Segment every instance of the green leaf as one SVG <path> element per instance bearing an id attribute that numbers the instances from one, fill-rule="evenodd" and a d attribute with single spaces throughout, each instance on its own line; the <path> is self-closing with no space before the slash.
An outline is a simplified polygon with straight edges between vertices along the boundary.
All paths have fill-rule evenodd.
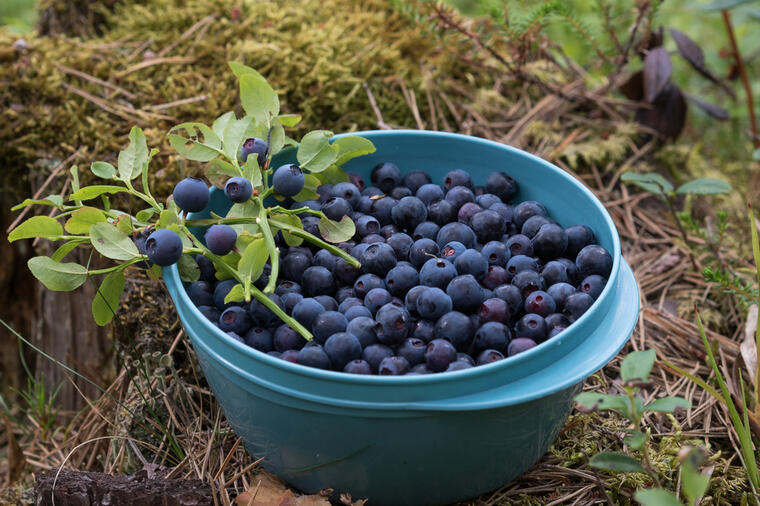
<path id="1" fill-rule="evenodd" d="M 149 156 L 145 135 L 141 129 L 137 127 L 133 127 L 130 132 L 129 136 L 130 140 L 128 147 L 120 152 L 118 158 L 118 169 L 119 179 L 127 182 L 139 176 L 142 172 L 143 166 L 147 161 Z"/>
<path id="2" fill-rule="evenodd" d="M 303 224 L 298 216 L 291 214 L 281 214 L 277 213 L 270 216 L 272 218 L 300 229 L 303 230 Z M 288 246 L 295 247 L 299 246 L 303 243 L 303 239 L 285 230 L 281 230 L 283 238 Z"/>
<path id="3" fill-rule="evenodd" d="M 64 229 L 71 234 L 89 234 L 90 226 L 96 223 L 106 222 L 107 218 L 101 210 L 90 206 L 85 206 L 74 212 L 72 214 L 65 224 Z"/>
<path id="4" fill-rule="evenodd" d="M 297 159 L 302 169 L 308 170 L 313 173 L 317 173 L 323 171 L 335 162 L 338 156 L 339 147 L 329 143 L 329 139 L 333 136 L 333 133 L 325 130 L 317 130 L 308 133 L 303 137 L 297 151 Z"/>
<path id="5" fill-rule="evenodd" d="M 333 145 L 337 145 L 339 152 L 337 160 L 334 163 L 339 166 L 356 157 L 375 152 L 376 149 L 372 142 L 365 138 L 358 136 L 349 136 L 336 139 L 333 143 Z"/>
<path id="6" fill-rule="evenodd" d="M 225 130 L 231 121 L 233 121 L 236 119 L 234 111 L 229 111 L 216 119 L 212 125 L 212 131 L 221 139 L 223 139 Z"/>
<path id="7" fill-rule="evenodd" d="M 222 142 L 218 135 L 210 128 L 205 124 L 197 122 L 187 122 L 176 126 L 171 129 L 168 138 L 171 145 L 180 155 L 190 160 L 203 162 L 207 162 L 222 154 Z M 181 132 L 185 131 L 185 136 L 172 132 Z"/>
<path id="8" fill-rule="evenodd" d="M 322 216 L 318 223 L 319 230 L 324 240 L 334 243 L 338 243 L 347 241 L 353 237 L 356 231 L 354 222 L 347 216 L 345 216 L 338 222 L 331 220 L 324 216 Z"/>
<path id="9" fill-rule="evenodd" d="M 132 217 L 126 213 L 119 215 L 115 224 L 118 230 L 125 234 L 130 235 L 134 232 L 132 221 Z"/>
<path id="10" fill-rule="evenodd" d="M 627 445 L 636 450 L 641 449 L 646 441 L 646 434 L 638 431 L 630 435 L 624 437 L 624 441 Z"/>
<path id="11" fill-rule="evenodd" d="M 643 381 L 647 381 L 654 364 L 656 357 L 655 349 L 650 349 L 645 351 L 636 351 L 631 353 L 626 356 L 621 365 L 621 378 L 623 382 L 638 380 Z"/>
<path id="12" fill-rule="evenodd" d="M 304 174 L 305 181 L 303 189 L 297 194 L 292 198 L 297 202 L 301 202 L 309 200 L 316 200 L 319 196 L 316 190 L 322 183 L 316 176 L 309 174 Z"/>
<path id="13" fill-rule="evenodd" d="M 233 160 L 237 160 L 240 147 L 245 138 L 245 134 L 253 119 L 252 117 L 248 116 L 238 120 L 233 115 L 230 120 L 225 126 L 220 136 L 223 143 L 225 153 L 228 159 Z M 257 156 L 252 158 L 257 161 Z"/>
<path id="14" fill-rule="evenodd" d="M 259 72 L 252 68 L 243 64 L 231 60 L 228 64 L 232 71 L 235 76 L 239 79 L 245 75 L 251 74 L 258 77 L 265 79 Z"/>
<path id="15" fill-rule="evenodd" d="M 62 205 L 62 197 L 59 195 L 51 195 L 46 198 L 41 200 L 36 200 L 28 198 L 21 203 L 16 205 L 11 208 L 11 211 L 16 211 L 31 205 L 44 205 L 58 207 L 60 208 Z"/>
<path id="16" fill-rule="evenodd" d="M 579 404 L 587 411 L 592 411 L 615 410 L 627 416 L 629 408 L 626 397 L 622 396 L 602 393 L 588 392 L 583 392 L 574 398 L 575 402 Z"/>
<path id="17" fill-rule="evenodd" d="M 590 465 L 594 467 L 611 471 L 622 472 L 645 472 L 645 471 L 641 464 L 634 458 L 625 454 L 614 452 L 602 452 L 593 456 L 590 460 Z"/>
<path id="18" fill-rule="evenodd" d="M 238 283 L 233 286 L 224 299 L 224 303 L 236 302 L 240 302 L 244 300 L 244 290 L 242 284 Z"/>
<path id="19" fill-rule="evenodd" d="M 251 73 L 247 73 L 239 77 L 240 87 L 240 95 L 241 103 L 247 115 L 251 116 L 259 123 L 263 122 L 268 124 L 272 118 L 278 115 L 280 108 L 279 100 L 277 94 L 262 76 Z"/>
<path id="20" fill-rule="evenodd" d="M 117 260 L 129 260 L 141 255 L 131 238 L 109 223 L 97 223 L 90 226 L 91 242 L 94 248 L 105 257 Z"/>
<path id="21" fill-rule="evenodd" d="M 70 168 L 70 172 L 72 177 L 71 188 L 72 186 L 72 192 L 77 192 L 80 188 L 79 173 L 78 166 L 74 165 Z"/>
<path id="22" fill-rule="evenodd" d="M 730 10 L 731 9 L 743 5 L 752 3 L 757 0 L 715 0 L 709 4 L 702 7 L 703 10 L 710 11 Z"/>
<path id="23" fill-rule="evenodd" d="M 56 291 L 71 291 L 82 285 L 85 281 L 87 276 L 87 271 L 85 267 L 75 263 L 65 263 L 57 262 L 46 256 L 32 257 L 28 262 L 28 266 L 33 275 L 49 289 Z"/>
<path id="24" fill-rule="evenodd" d="M 277 121 L 275 121 L 272 126 L 270 137 L 269 150 L 269 155 L 273 156 L 280 152 L 285 144 L 285 134 L 283 126 Z"/>
<path id="25" fill-rule="evenodd" d="M 243 167 L 243 174 L 245 178 L 249 180 L 254 188 L 260 188 L 262 185 L 262 174 L 260 169 L 258 165 L 257 156 L 249 156 L 246 161 Z"/>
<path id="26" fill-rule="evenodd" d="M 269 253 L 266 246 L 266 242 L 264 238 L 259 238 L 250 242 L 244 251 L 239 261 L 237 269 L 241 276 L 255 282 L 262 274 L 265 263 L 269 257 Z"/>
<path id="27" fill-rule="evenodd" d="M 722 180 L 711 178 L 700 178 L 688 182 L 680 186 L 675 192 L 679 194 L 694 194 L 701 195 L 724 194 L 730 192 L 732 188 L 728 182 Z"/>
<path id="28" fill-rule="evenodd" d="M 226 216 L 229 218 L 247 217 L 258 216 L 259 209 L 258 208 L 255 199 L 251 199 L 243 203 L 236 203 L 231 207 Z M 244 230 L 252 234 L 256 234 L 260 228 L 254 223 L 247 223 L 243 224 L 231 225 L 239 236 Z"/>
<path id="29" fill-rule="evenodd" d="M 181 223 L 175 211 L 167 209 L 160 213 L 158 224 L 159 228 L 167 228 L 171 225 L 175 225 Z"/>
<path id="30" fill-rule="evenodd" d="M 283 126 L 290 127 L 295 127 L 302 119 L 301 115 L 295 114 L 282 114 L 277 117 L 280 122 Z"/>
<path id="31" fill-rule="evenodd" d="M 121 192 L 127 192 L 126 187 L 111 185 L 95 185 L 82 188 L 78 191 L 71 194 L 69 199 L 73 201 L 76 200 L 84 201 L 93 199 L 105 194 L 115 194 Z"/>
<path id="32" fill-rule="evenodd" d="M 688 500 L 689 504 L 698 504 L 698 499 L 706 493 L 709 487 L 710 481 L 710 475 L 707 473 L 700 473 L 697 467 L 701 461 L 700 449 L 692 448 L 687 457 L 683 462 L 681 466 L 682 490 Z"/>
<path id="33" fill-rule="evenodd" d="M 341 182 L 349 182 L 350 180 L 347 172 L 342 168 L 334 164 L 325 170 L 316 175 L 323 184 L 329 183 L 334 184 Z"/>
<path id="34" fill-rule="evenodd" d="M 85 241 L 77 240 L 73 240 L 65 243 L 60 246 L 51 256 L 52 260 L 59 262 L 63 260 L 66 256 L 80 244 L 81 244 Z"/>
<path id="35" fill-rule="evenodd" d="M 92 313 L 95 321 L 99 326 L 103 326 L 109 323 L 118 310 L 120 298 L 124 291 L 125 285 L 125 279 L 123 270 L 119 269 L 108 274 L 103 280 L 92 302 Z"/>
<path id="36" fill-rule="evenodd" d="M 753 158 L 756 160 L 760 160 L 760 148 L 759 148 L 755 150 L 753 154 Z"/>
<path id="37" fill-rule="evenodd" d="M 194 282 L 200 280 L 200 270 L 198 264 L 191 255 L 183 254 L 177 263 L 177 267 L 182 281 L 189 282 Z"/>
<path id="38" fill-rule="evenodd" d="M 223 188 L 227 180 L 231 177 L 241 176 L 240 170 L 228 162 L 220 158 L 215 158 L 210 162 L 206 168 L 205 174 L 207 178 L 211 183 L 219 188 Z M 248 157 L 252 159 L 257 157 Z"/>
<path id="39" fill-rule="evenodd" d="M 8 241 L 13 242 L 17 240 L 38 237 L 50 239 L 56 239 L 63 234 L 63 228 L 57 220 L 47 216 L 35 216 L 26 220 L 13 229 L 8 236 Z"/>
<path id="40" fill-rule="evenodd" d="M 151 207 L 152 208 L 147 208 L 137 212 L 135 216 L 138 222 L 147 223 L 150 218 L 156 213 L 155 209 Z"/>
<path id="41" fill-rule="evenodd" d="M 626 172 L 621 176 L 621 180 L 634 184 L 647 191 L 660 195 L 670 194 L 673 190 L 673 185 L 662 176 L 660 174 L 654 173 L 639 174 L 630 172 Z"/>
<path id="42" fill-rule="evenodd" d="M 94 175 L 103 179 L 114 179 L 116 175 L 116 168 L 110 163 L 101 161 L 97 161 L 92 163 L 90 169 Z"/>
<path id="43" fill-rule="evenodd" d="M 654 412 L 673 413 L 678 408 L 689 409 L 691 406 L 690 402 L 681 397 L 664 397 L 655 400 L 646 405 L 643 410 L 646 412 Z"/>
<path id="44" fill-rule="evenodd" d="M 663 489 L 640 489 L 635 492 L 634 497 L 642 506 L 683 506 L 679 499 L 672 493 Z"/>

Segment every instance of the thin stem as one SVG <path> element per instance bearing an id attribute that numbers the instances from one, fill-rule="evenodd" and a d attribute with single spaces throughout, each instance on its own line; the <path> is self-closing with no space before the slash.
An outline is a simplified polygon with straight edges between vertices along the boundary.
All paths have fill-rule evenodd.
<path id="1" fill-rule="evenodd" d="M 760 148 L 760 137 L 758 134 L 758 127 L 754 109 L 754 104 L 751 86 L 745 66 L 740 54 L 731 20 L 730 11 L 726 9 L 721 11 L 723 19 L 732 49 L 732 51 L 745 91 L 752 136 L 752 141 L 755 148 Z"/>
<path id="2" fill-rule="evenodd" d="M 262 193 L 258 198 L 263 200 L 265 198 L 271 195 L 274 191 L 273 187 L 270 187 L 265 190 Z"/>
<path id="3" fill-rule="evenodd" d="M 305 206 L 300 208 L 294 209 L 287 209 L 280 206 L 275 206 L 268 209 L 269 213 L 274 212 L 285 214 L 294 215 L 305 213 L 320 217 L 325 215 L 320 211 L 314 210 L 310 208 Z"/>
<path id="4" fill-rule="evenodd" d="M 260 230 L 264 237 L 269 254 L 270 260 L 271 270 L 268 282 L 264 289 L 264 294 L 273 293 L 276 286 L 277 280 L 279 273 L 279 250 L 275 244 L 273 235 L 269 225 L 269 221 L 267 217 L 267 212 L 263 205 L 262 196 L 255 199 L 258 204 L 258 215 L 256 222 Z"/>
<path id="5" fill-rule="evenodd" d="M 634 392 L 632 388 L 625 387 L 624 389 L 628 398 L 630 408 L 630 412 L 633 418 L 634 433 L 641 432 L 641 418 L 636 408 Z M 653 466 L 648 452 L 648 443 L 651 437 L 646 433 L 646 438 L 642 448 L 642 453 L 647 472 L 654 480 L 658 487 L 661 487 L 658 475 Z"/>
<path id="6" fill-rule="evenodd" d="M 665 200 L 669 210 L 681 234 L 681 236 L 684 241 L 686 247 L 687 253 L 694 268 L 697 273 L 701 273 L 701 269 L 694 256 L 693 255 L 693 246 L 691 242 L 688 238 L 687 234 L 676 212 L 672 199 L 670 195 L 665 195 Z"/>
<path id="7" fill-rule="evenodd" d="M 360 262 L 336 246 L 332 245 L 301 229 L 280 221 L 272 219 L 269 219 L 270 223 L 276 227 L 285 230 L 294 235 L 309 241 L 323 249 L 325 249 L 342 258 L 350 265 L 356 268 L 362 267 L 361 266 Z"/>
<path id="8" fill-rule="evenodd" d="M 148 259 L 147 255 L 139 255 L 141 256 L 132 259 L 120 264 L 110 267 L 101 269 L 93 270 L 88 270 L 87 273 L 89 275 L 95 275 L 104 274 L 124 269 L 130 265 L 143 261 Z"/>

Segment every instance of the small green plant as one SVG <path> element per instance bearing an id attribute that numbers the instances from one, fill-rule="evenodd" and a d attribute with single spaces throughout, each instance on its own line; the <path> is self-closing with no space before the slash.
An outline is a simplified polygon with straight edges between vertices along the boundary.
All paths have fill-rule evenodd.
<path id="1" fill-rule="evenodd" d="M 584 412 L 613 410 L 626 418 L 632 423 L 623 442 L 632 450 L 638 452 L 640 459 L 630 454 L 615 452 L 602 452 L 595 455 L 590 459 L 590 466 L 610 471 L 623 472 L 640 472 L 650 476 L 656 488 L 636 491 L 635 499 L 645 505 L 660 505 L 681 504 L 677 495 L 663 488 L 659 476 L 652 463 L 649 452 L 650 434 L 642 428 L 642 416 L 648 412 L 672 413 L 678 408 L 688 409 L 691 403 L 680 397 L 663 397 L 645 404 L 639 392 L 649 384 L 649 377 L 656 358 L 655 351 L 651 350 L 630 353 L 622 362 L 620 377 L 624 394 L 619 395 L 589 392 L 581 393 L 574 398 Z M 709 476 L 701 474 L 698 469 L 701 460 L 695 448 L 684 461 L 681 467 L 683 485 L 682 492 L 690 505 L 697 504 L 698 498 L 705 493 L 709 484 Z"/>
<path id="2" fill-rule="evenodd" d="M 248 185 L 248 193 L 234 203 L 225 217 L 212 214 L 208 219 L 189 219 L 172 197 L 162 204 L 153 197 L 149 184 L 149 167 L 158 150 L 149 151 L 143 131 L 135 126 L 129 134 L 130 144 L 119 153 L 117 166 L 101 161 L 93 163 L 90 169 L 94 175 L 110 183 L 80 187 L 77 166 L 71 168 L 73 193 L 66 200 L 63 195 L 51 195 L 41 200 L 28 199 L 12 209 L 17 210 L 30 205 L 52 206 L 58 213 L 55 217 L 33 216 L 15 227 L 8 236 L 10 242 L 36 237 L 65 242 L 50 256 L 38 256 L 29 260 L 28 265 L 35 277 L 51 290 L 70 291 L 79 287 L 91 276 L 104 276 L 92 305 L 93 318 L 101 326 L 112 320 L 125 285 L 125 269 L 131 266 L 145 267 L 145 261 L 150 259 L 149 234 L 159 232 L 176 248 L 164 263 L 152 257 L 155 262 L 165 266 L 176 262 L 182 280 L 191 282 L 199 279 L 200 273 L 195 257 L 201 254 L 213 262 L 218 280 L 233 279 L 237 281 L 224 302 L 256 299 L 308 340 L 312 334 L 266 295 L 274 292 L 279 270 L 279 250 L 274 238 L 279 231 L 288 246 L 297 246 L 308 241 L 338 256 L 355 268 L 360 263 L 334 244 L 349 240 L 355 233 L 354 221 L 345 216 L 339 221 L 330 220 L 321 212 L 305 207 L 287 209 L 278 205 L 270 205 L 269 198 L 282 201 L 285 197 L 274 190 L 278 181 L 270 164 L 273 156 L 290 145 L 296 149 L 300 187 L 289 195 L 297 202 L 316 199 L 318 185 L 349 180 L 341 166 L 352 158 L 376 151 L 371 141 L 358 136 L 345 136 L 331 143 L 332 132 L 321 130 L 308 132 L 299 143 L 285 135 L 285 127 L 293 127 L 301 120 L 299 115 L 281 113 L 278 95 L 256 70 L 233 61 L 230 67 L 239 80 L 240 96 L 245 116 L 238 119 L 232 110 L 217 118 L 211 126 L 196 122 L 183 123 L 171 129 L 168 136 L 171 146 L 186 160 L 205 164 L 206 179 L 220 187 L 233 178 Z M 192 228 L 225 225 L 234 229 L 227 254 L 215 254 L 191 232 Z M 73 262 L 62 262 L 77 246 L 91 247 L 90 261 L 94 252 L 118 263 L 109 267 L 95 269 Z M 111 196 L 123 194 L 136 198 L 148 206 L 133 214 L 112 207 Z M 255 139 L 266 146 L 265 152 L 242 159 L 241 148 L 247 139 Z M 305 230 L 300 217 L 304 214 L 318 217 L 319 238 Z M 160 267 L 153 265 L 148 272 L 157 278 L 160 274 Z M 101 202 L 101 209 L 86 203 Z M 205 190 L 205 183 L 195 180 Z M 253 284 L 262 277 L 259 287 Z"/>

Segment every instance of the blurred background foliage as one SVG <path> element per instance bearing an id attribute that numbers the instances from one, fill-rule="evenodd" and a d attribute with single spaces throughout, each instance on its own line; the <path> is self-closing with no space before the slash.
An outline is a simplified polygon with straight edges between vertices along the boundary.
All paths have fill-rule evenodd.
<path id="1" fill-rule="evenodd" d="M 17 33 L 24 33 L 33 30 L 37 16 L 37 2 L 34 0 L 0 0 L 0 25 L 6 25 L 13 31 Z"/>

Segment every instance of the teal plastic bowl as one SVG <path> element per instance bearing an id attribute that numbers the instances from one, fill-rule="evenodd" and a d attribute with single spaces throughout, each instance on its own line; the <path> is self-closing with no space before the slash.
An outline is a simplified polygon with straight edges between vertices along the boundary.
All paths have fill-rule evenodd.
<path id="1" fill-rule="evenodd" d="M 485 366 L 457 372 L 407 377 L 360 376 L 313 369 L 276 359 L 233 340 L 206 319 L 189 300 L 174 265 L 164 269 L 164 277 L 186 332 L 190 337 L 206 377 L 229 422 L 254 458 L 264 458 L 262 465 L 297 489 L 312 493 L 328 487 L 356 498 L 369 498 L 369 504 L 443 504 L 474 497 L 507 483 L 537 462 L 555 440 L 573 406 L 573 396 L 580 391 L 584 379 L 608 363 L 627 341 L 637 320 L 639 304 L 638 289 L 631 270 L 621 256 L 618 232 L 604 207 L 587 188 L 559 168 L 531 154 L 491 141 L 457 134 L 410 130 L 356 132 L 375 143 L 377 152 L 350 161 L 345 168 L 368 179 L 372 167 L 383 161 L 395 162 L 403 171 L 426 170 L 439 184 L 447 171 L 462 168 L 470 173 L 475 184 L 482 184 L 491 171 L 506 171 L 520 183 L 519 200 L 540 200 L 562 225 L 586 224 L 594 230 L 598 243 L 610 251 L 615 262 L 606 287 L 591 309 L 563 333 L 522 354 Z M 222 216 L 231 207 L 221 191 L 212 190 L 209 208 L 191 217 L 208 217 L 211 210 Z M 276 155 L 273 165 L 295 162 L 293 151 Z"/>

